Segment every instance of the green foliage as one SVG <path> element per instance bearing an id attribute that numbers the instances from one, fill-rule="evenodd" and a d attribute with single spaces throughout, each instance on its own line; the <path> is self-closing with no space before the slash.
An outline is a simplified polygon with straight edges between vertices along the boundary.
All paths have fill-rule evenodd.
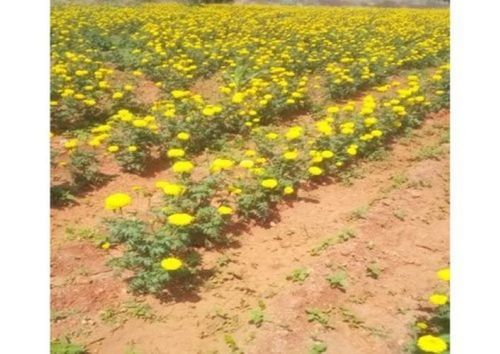
<path id="1" fill-rule="evenodd" d="M 348 283 L 347 278 L 348 278 L 346 272 L 342 270 L 339 270 L 334 273 L 328 276 L 326 279 L 329 283 L 332 288 L 336 288 L 345 291 L 347 287 Z"/>
<path id="2" fill-rule="evenodd" d="M 94 152 L 77 149 L 70 154 L 70 160 L 68 165 L 72 180 L 76 188 L 78 189 L 101 184 L 104 180 L 104 175 L 99 170 L 99 166 L 96 155 Z"/>
<path id="3" fill-rule="evenodd" d="M 330 318 L 328 312 L 321 311 L 320 309 L 313 308 L 311 309 L 306 309 L 306 311 L 307 317 L 309 322 L 316 322 L 320 324 L 326 328 L 334 328 L 329 324 Z"/>
<path id="4" fill-rule="evenodd" d="M 70 186 L 60 185 L 50 186 L 50 202 L 53 207 L 65 206 L 76 202 L 76 198 L 72 193 Z"/>
<path id="5" fill-rule="evenodd" d="M 50 349 L 50 353 L 53 354 L 83 354 L 87 353 L 87 351 L 84 346 L 72 343 L 69 339 L 70 338 L 66 338 L 63 340 L 59 339 L 51 342 Z"/>
<path id="6" fill-rule="evenodd" d="M 376 263 L 372 263 L 368 265 L 366 269 L 367 273 L 368 276 L 374 278 L 374 279 L 378 279 L 382 272 L 382 270 L 378 264 Z"/>
<path id="7" fill-rule="evenodd" d="M 301 267 L 303 268 L 298 268 L 293 270 L 291 274 L 287 276 L 287 280 L 292 280 L 290 281 L 302 283 L 308 278 L 309 274 L 309 272 L 307 268 L 305 268 Z"/>
<path id="8" fill-rule="evenodd" d="M 438 160 L 443 153 L 443 152 L 440 146 L 436 146 L 425 146 L 419 149 L 416 153 L 414 158 L 418 161 L 425 160 L 429 159 Z"/>
<path id="9" fill-rule="evenodd" d="M 309 349 L 309 354 L 320 354 L 326 352 L 327 348 L 327 344 L 322 341 L 316 341 L 312 346 L 310 350 Z"/>
<path id="10" fill-rule="evenodd" d="M 251 310 L 250 313 L 250 318 L 249 323 L 253 324 L 257 327 L 261 327 L 264 321 L 265 315 L 264 316 L 265 304 L 261 301 L 259 301 L 259 303 L 258 307 Z"/>

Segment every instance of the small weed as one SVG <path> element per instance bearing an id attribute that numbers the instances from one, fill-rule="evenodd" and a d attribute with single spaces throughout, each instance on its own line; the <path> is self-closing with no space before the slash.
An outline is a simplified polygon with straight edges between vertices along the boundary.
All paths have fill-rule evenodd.
<path id="1" fill-rule="evenodd" d="M 136 344 L 128 344 L 126 348 L 124 354 L 141 354 L 140 352 L 135 345 Z"/>
<path id="2" fill-rule="evenodd" d="M 366 219 L 366 217 L 368 213 L 369 208 L 368 206 L 364 206 L 356 209 L 352 212 L 350 217 L 352 221 L 353 220 Z"/>
<path id="3" fill-rule="evenodd" d="M 432 184 L 430 181 L 421 179 L 419 180 L 414 180 L 408 183 L 408 187 L 414 189 L 432 188 Z"/>
<path id="4" fill-rule="evenodd" d="M 318 255 L 329 247 L 341 242 L 345 242 L 352 238 L 356 237 L 356 231 L 352 229 L 348 228 L 343 228 L 345 229 L 340 230 L 338 234 L 334 236 L 330 237 L 325 240 L 318 246 L 314 248 L 310 251 L 311 256 L 316 256 Z"/>
<path id="5" fill-rule="evenodd" d="M 401 173 L 402 174 L 398 174 L 391 177 L 392 183 L 392 187 L 395 188 L 399 188 L 403 186 L 404 184 L 408 182 L 408 178 L 405 174 Z"/>
<path id="6" fill-rule="evenodd" d="M 364 321 L 362 320 L 358 317 L 350 310 L 344 307 L 340 307 L 340 311 L 342 318 L 343 322 L 347 323 L 350 327 L 356 328 L 360 328 L 363 327 Z"/>
<path id="7" fill-rule="evenodd" d="M 439 160 L 439 158 L 442 154 L 443 152 L 439 146 L 426 146 L 419 149 L 414 157 L 415 160 L 420 161 L 430 159 Z"/>
<path id="8" fill-rule="evenodd" d="M 59 339 L 51 342 L 50 347 L 50 353 L 53 354 L 83 354 L 87 353 L 87 351 L 84 346 L 72 343 L 69 339 L 70 338 L 66 338 L 62 340 Z"/>
<path id="9" fill-rule="evenodd" d="M 110 307 L 103 310 L 99 313 L 99 317 L 101 321 L 107 324 L 111 324 L 113 325 L 118 323 L 119 318 L 119 312 L 114 308 Z"/>
<path id="10" fill-rule="evenodd" d="M 230 257 L 226 255 L 222 255 L 216 259 L 217 266 L 220 268 L 227 266 L 232 261 Z"/>
<path id="11" fill-rule="evenodd" d="M 123 307 L 128 315 L 135 318 L 143 319 L 148 320 L 152 320 L 156 319 L 156 315 L 154 314 L 150 305 L 148 304 L 138 302 L 134 301 L 124 302 Z"/>
<path id="12" fill-rule="evenodd" d="M 345 292 L 348 284 L 347 279 L 347 274 L 344 270 L 339 270 L 334 273 L 328 276 L 326 279 L 329 283 L 332 288 L 337 288 Z"/>
<path id="13" fill-rule="evenodd" d="M 229 334 L 225 334 L 224 337 L 224 341 L 231 351 L 231 353 L 243 353 L 238 346 L 233 336 Z"/>
<path id="14" fill-rule="evenodd" d="M 407 215 L 405 211 L 400 209 L 393 211 L 393 215 L 398 219 L 402 221 L 405 221 Z"/>
<path id="15" fill-rule="evenodd" d="M 99 234 L 96 230 L 89 228 L 80 228 L 72 226 L 68 226 L 65 230 L 66 234 L 66 239 L 70 241 L 76 240 L 79 241 L 84 240 L 88 240 L 97 242 L 105 239 L 105 237 Z"/>
<path id="16" fill-rule="evenodd" d="M 309 272 L 307 269 L 302 267 L 303 268 L 298 268 L 292 271 L 293 272 L 289 275 L 288 275 L 286 279 L 294 282 L 298 282 L 301 283 L 305 281 L 305 279 L 307 279 L 310 273 Z"/>
<path id="17" fill-rule="evenodd" d="M 368 276 L 374 278 L 374 279 L 378 279 L 382 272 L 382 270 L 378 264 L 376 263 L 372 263 L 368 265 L 366 269 L 367 273 Z"/>
<path id="18" fill-rule="evenodd" d="M 75 309 L 66 309 L 68 310 L 52 311 L 51 312 L 50 322 L 56 322 L 62 320 L 63 320 L 74 315 L 78 313 Z"/>
<path id="19" fill-rule="evenodd" d="M 337 235 L 337 237 L 343 242 L 345 242 L 352 238 L 353 238 L 356 236 L 356 232 L 352 229 L 348 228 L 343 228 Z"/>
<path id="20" fill-rule="evenodd" d="M 320 354 L 326 352 L 327 348 L 327 345 L 322 341 L 315 341 L 315 342 L 312 346 L 309 352 L 309 354 Z"/>
<path id="21" fill-rule="evenodd" d="M 311 309 L 306 309 L 306 311 L 307 317 L 309 322 L 316 322 L 320 324 L 326 328 L 333 328 L 333 327 L 329 325 L 329 322 L 330 318 L 328 313 L 315 308 Z"/>
<path id="22" fill-rule="evenodd" d="M 450 131 L 448 128 L 447 130 L 443 132 L 440 139 L 440 143 L 443 144 L 448 144 L 450 141 Z"/>
<path id="23" fill-rule="evenodd" d="M 264 321 L 264 317 L 265 304 L 261 301 L 259 301 L 258 307 L 251 310 L 250 313 L 250 318 L 249 323 L 253 324 L 257 327 L 261 327 Z"/>

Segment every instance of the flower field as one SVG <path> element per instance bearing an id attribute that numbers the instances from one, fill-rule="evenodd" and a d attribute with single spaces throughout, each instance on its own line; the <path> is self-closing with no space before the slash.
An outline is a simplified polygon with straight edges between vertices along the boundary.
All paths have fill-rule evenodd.
<path id="1" fill-rule="evenodd" d="M 218 247 L 230 247 L 242 229 L 252 226 L 274 224 L 278 207 L 301 200 L 300 194 L 336 182 L 348 176 L 363 161 L 372 160 L 423 124 L 426 117 L 449 107 L 449 10 L 210 5 L 206 6 L 186 6 L 171 4 L 130 7 L 92 6 L 54 7 L 51 14 L 51 140 L 52 172 L 51 203 L 54 209 L 71 209 L 118 178 L 133 178 L 144 183 L 111 191 L 96 202 L 99 236 L 94 240 L 99 253 L 113 252 L 108 266 L 131 274 L 122 285 L 135 295 L 170 300 L 178 290 L 193 291 L 203 282 L 204 254 Z M 415 341 L 414 352 L 445 353 L 450 341 L 429 335 Z M 440 294 L 431 301 L 448 303 L 448 297 Z"/>

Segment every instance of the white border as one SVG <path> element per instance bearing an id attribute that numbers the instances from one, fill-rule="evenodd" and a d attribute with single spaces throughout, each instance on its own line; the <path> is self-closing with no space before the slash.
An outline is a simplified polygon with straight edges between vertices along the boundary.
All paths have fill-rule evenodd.
<path id="1" fill-rule="evenodd" d="M 0 351 L 6 353 L 49 353 L 49 249 L 49 120 L 49 1 L 1 1 L 0 8 L 0 103 L 0 152 L 1 156 L 0 189 L 0 202 L 2 206 L 0 226 L 1 312 L 2 330 Z"/>

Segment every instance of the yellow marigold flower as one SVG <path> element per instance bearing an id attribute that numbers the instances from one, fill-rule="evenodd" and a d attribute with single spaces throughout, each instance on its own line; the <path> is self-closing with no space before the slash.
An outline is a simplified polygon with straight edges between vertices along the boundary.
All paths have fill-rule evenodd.
<path id="1" fill-rule="evenodd" d="M 449 268 L 446 268 L 439 270 L 437 273 L 438 278 L 444 281 L 450 281 L 450 270 Z"/>
<path id="2" fill-rule="evenodd" d="M 90 106 L 94 106 L 96 103 L 97 102 L 93 99 L 87 99 L 83 101 L 85 105 Z"/>
<path id="3" fill-rule="evenodd" d="M 186 226 L 192 223 L 194 219 L 194 217 L 186 213 L 175 213 L 177 214 L 173 214 L 168 217 L 168 223 L 172 225 L 179 226 Z"/>
<path id="4" fill-rule="evenodd" d="M 58 105 L 58 101 L 50 101 L 50 106 L 57 106 Z"/>
<path id="5" fill-rule="evenodd" d="M 256 151 L 254 150 L 248 149 L 250 150 L 246 150 L 244 154 L 245 154 L 245 156 L 251 157 L 256 156 Z"/>
<path id="6" fill-rule="evenodd" d="M 234 161 L 227 159 L 215 159 L 212 163 L 210 169 L 213 172 L 219 172 L 223 170 L 227 170 L 231 169 L 234 165 Z"/>
<path id="7" fill-rule="evenodd" d="M 361 136 L 360 139 L 360 140 L 365 141 L 369 141 L 373 139 L 373 138 L 372 134 L 365 134 Z"/>
<path id="8" fill-rule="evenodd" d="M 129 152 L 136 152 L 138 149 L 138 147 L 134 145 L 132 145 L 128 147 L 127 150 Z"/>
<path id="9" fill-rule="evenodd" d="M 73 149 L 77 147 L 78 143 L 78 139 L 74 138 L 76 139 L 71 139 L 67 141 L 64 143 L 64 147 L 69 150 L 69 149 Z"/>
<path id="10" fill-rule="evenodd" d="M 133 118 L 133 114 L 129 111 L 125 109 L 120 109 L 117 114 L 118 118 L 123 121 L 131 121 Z"/>
<path id="11" fill-rule="evenodd" d="M 424 351 L 425 352 L 438 354 L 444 352 L 448 347 L 446 342 L 442 338 L 431 335 L 426 335 L 419 338 L 418 337 L 417 344 L 418 348 Z"/>
<path id="12" fill-rule="evenodd" d="M 294 193 L 294 188 L 291 186 L 286 186 L 283 191 L 284 196 L 285 195 L 289 195 Z"/>
<path id="13" fill-rule="evenodd" d="M 251 160 L 242 160 L 239 164 L 240 167 L 246 168 L 248 169 L 253 167 L 254 166 L 254 162 Z"/>
<path id="14" fill-rule="evenodd" d="M 190 139 L 190 134 L 185 132 L 181 132 L 177 134 L 177 139 L 184 141 L 186 141 Z"/>
<path id="15" fill-rule="evenodd" d="M 127 84 L 124 86 L 124 90 L 127 91 L 131 91 L 133 90 L 133 86 L 129 84 Z"/>
<path id="16" fill-rule="evenodd" d="M 316 122 L 315 126 L 317 131 L 325 135 L 332 135 L 333 131 L 333 129 L 330 123 L 326 120 L 323 120 Z"/>
<path id="17" fill-rule="evenodd" d="M 177 173 L 187 173 L 189 174 L 194 169 L 194 165 L 189 161 L 177 161 L 172 167 L 173 171 Z"/>
<path id="18" fill-rule="evenodd" d="M 169 258 L 164 258 L 161 262 L 161 266 L 164 270 L 169 271 L 173 271 L 177 270 L 182 267 L 183 264 L 181 260 L 177 258 L 171 257 L 167 257 Z"/>
<path id="19" fill-rule="evenodd" d="M 314 176 L 322 175 L 323 171 L 320 167 L 314 166 L 310 166 L 308 170 L 309 174 L 313 175 Z"/>
<path id="20" fill-rule="evenodd" d="M 232 102 L 237 104 L 242 102 L 244 98 L 244 94 L 239 92 L 238 92 L 234 94 L 232 98 Z"/>
<path id="21" fill-rule="evenodd" d="M 329 106 L 327 109 L 327 113 L 331 114 L 338 113 L 340 110 L 341 109 L 337 106 Z"/>
<path id="22" fill-rule="evenodd" d="M 118 151 L 119 150 L 119 146 L 115 145 L 112 145 L 108 147 L 107 150 L 108 152 L 113 153 Z"/>
<path id="23" fill-rule="evenodd" d="M 334 155 L 335 154 L 331 151 L 329 150 L 325 150 L 321 152 L 321 156 L 326 159 L 332 158 Z"/>
<path id="24" fill-rule="evenodd" d="M 382 136 L 383 132 L 381 130 L 375 129 L 377 130 L 373 130 L 370 134 L 374 137 L 378 137 Z"/>
<path id="25" fill-rule="evenodd" d="M 96 127 L 92 128 L 91 132 L 94 133 L 100 133 L 107 132 L 111 130 L 111 126 L 106 124 L 102 125 L 100 125 Z"/>
<path id="26" fill-rule="evenodd" d="M 364 125 L 367 127 L 369 127 L 377 123 L 378 121 L 378 119 L 374 117 L 367 117 L 369 118 L 364 119 Z"/>
<path id="27" fill-rule="evenodd" d="M 171 158 L 174 158 L 181 157 L 185 156 L 185 152 L 183 149 L 177 148 L 172 148 L 167 151 L 167 156 Z"/>
<path id="28" fill-rule="evenodd" d="M 447 303 L 448 301 L 448 296 L 441 294 L 434 294 L 429 297 L 429 301 L 431 304 L 438 305 L 443 305 Z"/>
<path id="29" fill-rule="evenodd" d="M 268 179 L 266 179 L 262 181 L 261 182 L 261 186 L 268 189 L 274 189 L 278 185 L 278 181 L 276 179 L 272 178 Z"/>
<path id="30" fill-rule="evenodd" d="M 190 95 L 191 93 L 190 91 L 178 90 L 174 90 L 172 91 L 171 92 L 172 96 L 177 99 L 184 98 Z"/>
<path id="31" fill-rule="evenodd" d="M 103 242 L 100 247 L 101 247 L 101 248 L 106 250 L 110 248 L 110 243 L 108 242 Z"/>
<path id="32" fill-rule="evenodd" d="M 186 187 L 182 185 L 166 183 L 162 185 L 161 188 L 166 195 L 174 196 L 178 196 L 182 194 L 186 189 Z"/>
<path id="33" fill-rule="evenodd" d="M 346 150 L 349 155 L 353 156 L 357 154 L 358 145 L 354 144 L 353 144 L 349 146 Z"/>
<path id="34" fill-rule="evenodd" d="M 88 143 L 88 145 L 92 147 L 96 147 L 101 145 L 101 141 L 99 139 L 95 138 L 91 139 Z"/>
<path id="35" fill-rule="evenodd" d="M 286 132 L 285 136 L 287 140 L 293 140 L 299 138 L 303 133 L 303 128 L 299 126 L 296 126 L 292 127 Z"/>
<path id="36" fill-rule="evenodd" d="M 296 160 L 298 156 L 298 152 L 296 150 L 294 151 L 290 151 L 286 152 L 283 154 L 283 158 L 286 160 Z"/>
<path id="37" fill-rule="evenodd" d="M 136 119 L 138 120 L 134 120 L 132 123 L 134 127 L 142 128 L 147 126 L 148 124 L 148 122 L 146 120 L 142 119 Z"/>
<path id="38" fill-rule="evenodd" d="M 132 202 L 132 198 L 128 195 L 124 193 L 116 193 L 109 196 L 105 199 L 105 208 L 109 210 L 113 210 L 120 209 L 128 205 Z"/>
<path id="39" fill-rule="evenodd" d="M 123 97 L 123 93 L 121 92 L 115 92 L 114 94 L 113 92 L 112 98 L 115 99 L 121 99 Z"/>
<path id="40" fill-rule="evenodd" d="M 276 140 L 274 139 L 278 138 L 278 134 L 274 133 L 271 132 L 271 133 L 266 134 L 266 138 L 270 140 Z"/>
<path id="41" fill-rule="evenodd" d="M 227 206 L 220 206 L 217 210 L 220 215 L 230 215 L 234 213 L 234 212 L 232 208 Z"/>

